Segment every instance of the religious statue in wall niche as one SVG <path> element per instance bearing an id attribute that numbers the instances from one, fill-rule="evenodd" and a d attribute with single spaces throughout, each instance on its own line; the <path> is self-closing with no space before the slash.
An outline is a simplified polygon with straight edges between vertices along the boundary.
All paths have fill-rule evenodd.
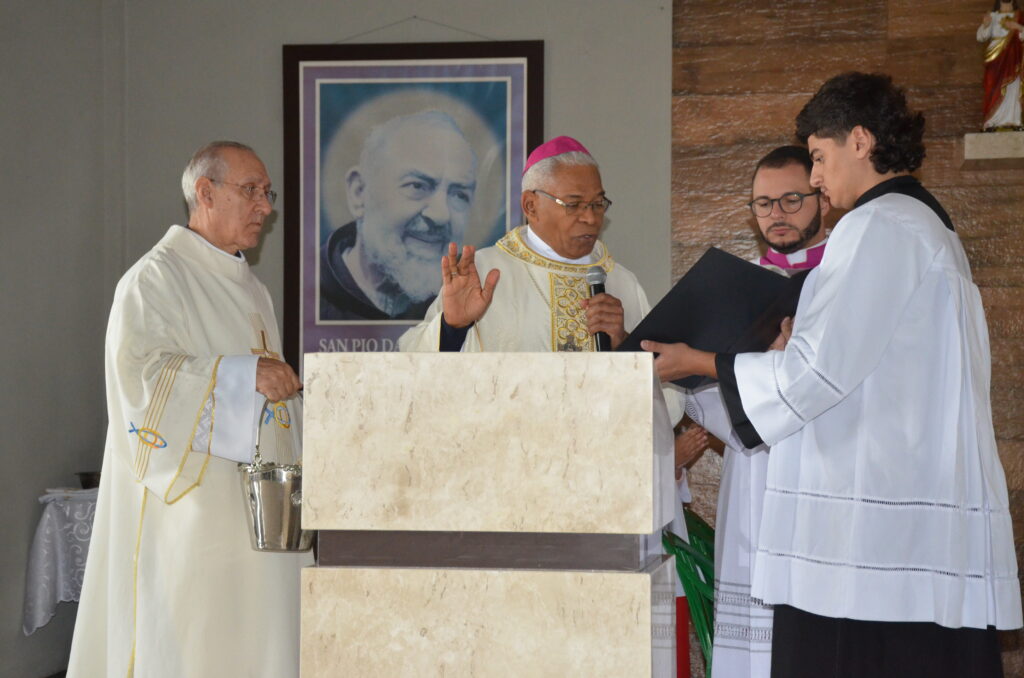
<path id="1" fill-rule="evenodd" d="M 1024 58 L 1022 16 L 1018 0 L 995 0 L 992 11 L 985 14 L 977 32 L 977 41 L 988 42 L 984 59 L 983 131 L 1022 130 L 1022 92 L 1021 83 Z"/>

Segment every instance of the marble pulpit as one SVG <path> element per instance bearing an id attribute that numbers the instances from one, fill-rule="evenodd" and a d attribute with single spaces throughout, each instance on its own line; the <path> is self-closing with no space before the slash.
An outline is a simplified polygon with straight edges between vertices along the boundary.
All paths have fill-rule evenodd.
<path id="1" fill-rule="evenodd" d="M 301 677 L 338 676 L 580 676 L 653 677 L 674 676 L 675 570 L 671 559 L 660 554 L 660 531 L 673 518 L 673 447 L 668 417 L 649 353 L 324 353 L 305 356 L 303 528 L 319 530 L 317 566 L 304 571 L 302 580 Z"/>

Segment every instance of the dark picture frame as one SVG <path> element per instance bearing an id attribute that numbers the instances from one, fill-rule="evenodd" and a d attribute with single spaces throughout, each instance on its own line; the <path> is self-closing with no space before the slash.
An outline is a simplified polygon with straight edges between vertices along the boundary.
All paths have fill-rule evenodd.
<path id="1" fill-rule="evenodd" d="M 425 262 L 434 258 L 437 289 L 440 285 L 439 256 L 433 257 L 442 237 L 483 248 L 523 222 L 519 202 L 520 180 L 527 153 L 543 141 L 543 41 L 283 46 L 284 156 L 283 220 L 285 231 L 284 294 L 284 350 L 286 359 L 300 370 L 305 352 L 397 350 L 397 338 L 420 319 L 435 294 L 433 274 Z M 418 150 L 419 157 L 447 162 L 445 174 L 465 178 L 435 182 L 426 175 L 421 183 L 407 182 L 395 191 L 395 204 L 407 211 L 410 201 L 433 190 L 444 218 L 373 216 L 373 201 L 361 202 L 365 185 L 384 172 L 363 171 L 379 148 L 406 158 L 395 147 L 430 137 L 433 147 Z M 371 224 L 393 223 L 378 230 L 394 237 L 378 246 L 385 254 L 371 261 L 398 273 L 378 288 L 367 283 L 365 254 L 355 272 L 345 268 L 356 249 L 354 238 L 362 238 L 360 254 L 370 248 Z M 400 289 L 397 305 L 380 304 L 380 290 Z M 417 229 L 430 233 L 407 246 L 419 259 L 406 252 L 407 232 L 421 235 Z M 438 150 L 439 139 L 454 139 L 450 144 Z M 378 208 L 379 214 L 401 211 Z M 424 116 L 433 127 L 425 131 Z M 387 161 L 372 160 L 375 168 Z"/>

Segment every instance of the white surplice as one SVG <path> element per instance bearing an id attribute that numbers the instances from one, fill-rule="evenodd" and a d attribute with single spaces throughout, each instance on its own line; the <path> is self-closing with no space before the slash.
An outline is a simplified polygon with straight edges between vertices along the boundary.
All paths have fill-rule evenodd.
<path id="1" fill-rule="evenodd" d="M 310 554 L 260 553 L 251 549 L 237 462 L 252 459 L 257 420 L 261 423 L 261 452 L 264 460 L 291 460 L 300 446 L 301 408 L 298 402 L 279 403 L 264 411 L 262 398 L 255 390 L 255 368 L 259 355 L 276 356 L 281 344 L 268 292 L 250 271 L 244 257 L 227 255 L 184 227 L 172 226 L 162 240 L 124 275 L 115 294 L 106 339 L 106 381 L 109 424 L 96 514 L 68 672 L 70 678 L 122 677 L 213 678 L 298 676 L 299 576 L 301 566 L 312 563 Z"/>
<path id="2" fill-rule="evenodd" d="M 763 444 L 748 450 L 734 431 L 717 385 L 712 385 L 690 395 L 686 409 L 692 420 L 724 442 L 724 448 L 715 524 L 715 620 L 712 671 L 712 678 L 766 678 L 770 677 L 773 615 L 771 606 L 752 596 L 751 586 L 757 536 L 760 528 L 770 448 Z M 776 254 L 775 259 L 784 259 L 789 266 L 806 266 L 808 261 L 818 259 L 809 255 L 810 251 L 820 254 L 828 240 L 787 255 Z M 751 261 L 785 276 L 792 276 L 805 268 L 783 268 L 760 257 Z"/>
<path id="3" fill-rule="evenodd" d="M 712 678 L 768 678 L 770 671 L 773 616 L 772 607 L 753 597 L 751 591 L 752 573 L 761 518 L 769 454 L 769 448 L 763 444 L 748 450 L 734 432 L 716 384 L 690 395 L 685 410 L 695 422 L 724 442 L 724 448 L 715 524 L 715 605 Z"/>
<path id="4" fill-rule="evenodd" d="M 771 451 L 752 594 L 771 604 L 787 604 L 818 615 L 865 620 L 934 622 L 947 627 L 1015 629 L 1021 625 L 1021 603 L 1005 479 L 997 454 L 991 419 L 989 342 L 980 293 L 974 284 L 960 240 L 923 201 L 897 193 L 886 193 L 847 212 L 833 231 L 821 265 L 811 272 L 804 286 L 792 336 L 785 350 L 735 356 L 735 377 L 744 414 Z"/>

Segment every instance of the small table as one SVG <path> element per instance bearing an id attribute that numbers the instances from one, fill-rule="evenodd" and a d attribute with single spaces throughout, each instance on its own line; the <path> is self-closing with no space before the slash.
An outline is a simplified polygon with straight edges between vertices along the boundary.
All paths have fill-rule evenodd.
<path id="1" fill-rule="evenodd" d="M 24 602 L 23 631 L 26 636 L 48 623 L 55 613 L 57 605 L 62 601 L 77 602 L 80 597 L 96 505 L 98 489 L 82 490 L 60 488 L 48 491 L 38 499 L 45 506 L 30 548 Z"/>

